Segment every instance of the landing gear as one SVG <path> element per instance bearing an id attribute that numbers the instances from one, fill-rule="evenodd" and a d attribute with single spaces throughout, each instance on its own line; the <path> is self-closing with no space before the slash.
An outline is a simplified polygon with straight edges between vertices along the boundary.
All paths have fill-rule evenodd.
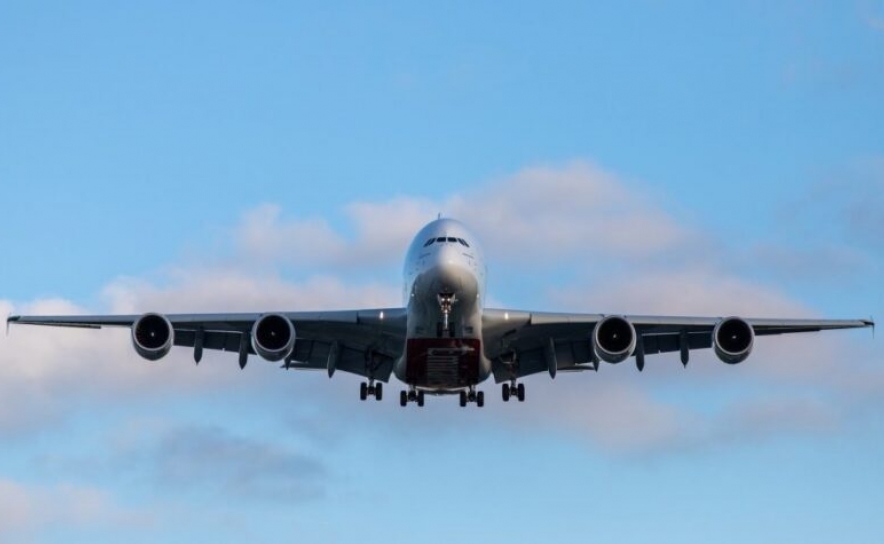
<path id="1" fill-rule="evenodd" d="M 508 402 L 510 400 L 511 396 L 515 396 L 519 402 L 524 402 L 525 396 L 525 388 L 524 384 L 520 383 L 516 385 L 514 382 L 509 384 L 502 384 L 502 398 L 504 402 Z"/>
<path id="2" fill-rule="evenodd" d="M 456 330 L 454 324 L 449 324 L 449 328 L 446 333 L 443 328 L 444 324 L 441 322 L 437 322 L 437 338 L 441 338 L 445 337 L 454 338 L 456 335 Z"/>
<path id="3" fill-rule="evenodd" d="M 414 402 L 420 407 L 424 406 L 425 395 L 424 391 L 417 390 L 412 386 L 408 392 L 404 390 L 400 392 L 400 406 L 404 407 L 410 402 Z"/>
<path id="4" fill-rule="evenodd" d="M 453 306 L 457 301 L 456 295 L 449 293 L 438 293 L 437 298 L 442 314 L 442 321 L 437 328 L 437 335 L 439 338 L 446 337 L 454 337 L 454 331 L 450 324 L 450 316 Z"/>
<path id="5" fill-rule="evenodd" d="M 465 407 L 469 401 L 469 403 L 476 403 L 477 407 L 484 407 L 484 391 L 478 391 L 477 393 L 472 385 L 468 391 L 460 391 L 460 406 Z"/>
<path id="6" fill-rule="evenodd" d="M 369 396 L 373 396 L 377 401 L 381 401 L 383 393 L 382 383 L 375 384 L 372 379 L 369 383 L 363 382 L 360 385 L 360 400 L 365 401 Z"/>

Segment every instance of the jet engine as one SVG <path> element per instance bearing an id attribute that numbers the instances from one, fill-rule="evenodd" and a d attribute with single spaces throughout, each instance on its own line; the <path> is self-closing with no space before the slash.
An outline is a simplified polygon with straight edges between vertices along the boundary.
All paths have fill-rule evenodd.
<path id="1" fill-rule="evenodd" d="M 713 341 L 714 351 L 721 361 L 730 364 L 736 364 L 745 360 L 750 354 L 753 347 L 755 335 L 753 327 L 743 319 L 736 317 L 729 317 L 721 320 L 715 327 L 713 331 Z"/>
<path id="2" fill-rule="evenodd" d="M 608 316 L 596 324 L 592 337 L 593 349 L 598 358 L 609 363 L 618 363 L 623 361 L 633 354 L 636 347 L 637 337 L 634 327 L 626 318 L 619 316 Z"/>
<path id="3" fill-rule="evenodd" d="M 153 313 L 146 313 L 132 324 L 132 338 L 135 351 L 142 357 L 151 361 L 156 361 L 168 354 L 174 342 L 174 329 L 168 319 L 164 315 Z"/>
<path id="4" fill-rule="evenodd" d="M 253 324 L 251 335 L 252 345 L 256 353 L 264 359 L 273 362 L 279 361 L 289 356 L 293 350 L 296 338 L 296 332 L 290 320 L 281 314 L 265 314 Z"/>

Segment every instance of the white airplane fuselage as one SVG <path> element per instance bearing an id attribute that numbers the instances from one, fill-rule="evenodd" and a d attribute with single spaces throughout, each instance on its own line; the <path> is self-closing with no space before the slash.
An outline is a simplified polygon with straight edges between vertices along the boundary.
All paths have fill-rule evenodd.
<path id="1" fill-rule="evenodd" d="M 398 379 L 418 389 L 437 394 L 453 392 L 471 387 L 487 379 L 491 372 L 491 362 L 485 357 L 482 333 L 482 313 L 484 302 L 486 275 L 486 264 L 480 247 L 474 235 L 461 222 L 442 218 L 427 224 L 415 237 L 407 253 L 404 271 L 404 305 L 407 309 L 407 327 L 405 352 L 395 365 L 395 374 Z"/>

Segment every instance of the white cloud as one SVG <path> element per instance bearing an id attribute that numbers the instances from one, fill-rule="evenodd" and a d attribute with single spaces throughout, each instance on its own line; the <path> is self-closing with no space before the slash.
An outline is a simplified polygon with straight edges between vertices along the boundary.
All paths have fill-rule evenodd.
<path id="1" fill-rule="evenodd" d="M 653 193 L 648 187 L 628 184 L 621 179 L 591 163 L 577 161 L 560 168 L 548 167 L 529 168 L 501 181 L 480 187 L 471 193 L 453 196 L 447 204 L 453 215 L 474 226 L 492 253 L 506 259 L 524 260 L 543 258 L 578 256 L 583 260 L 605 257 L 626 259 L 639 257 L 644 258 L 680 248 L 692 237 L 652 199 Z"/>
<path id="2" fill-rule="evenodd" d="M 614 313 L 678 315 L 709 315 L 714 316 L 737 315 L 752 317 L 809 317 L 813 312 L 769 287 L 749 282 L 712 268 L 693 267 L 670 271 L 641 270 L 620 276 L 590 287 L 563 286 L 552 290 L 551 297 L 562 307 L 576 311 L 582 308 L 604 308 L 606 313 Z"/>
<path id="3" fill-rule="evenodd" d="M 564 375 L 557 378 L 555 383 L 531 389 L 531 402 L 544 408 L 532 411 L 530 418 L 534 426 L 553 425 L 570 429 L 602 449 L 614 453 L 640 452 L 674 447 L 697 421 L 697 416 L 678 407 L 654 399 L 646 390 L 602 374 L 582 377 Z"/>
<path id="4" fill-rule="evenodd" d="M 296 281 L 288 281 L 277 275 L 245 272 L 237 269 L 174 269 L 168 273 L 168 285 L 158 285 L 137 279 L 127 278 L 116 280 L 103 290 L 103 298 L 110 311 L 121 313 L 141 313 L 146 311 L 177 312 L 264 312 L 272 310 L 290 310 L 344 309 L 398 306 L 401 302 L 401 288 L 393 279 L 388 283 L 350 283 L 330 275 L 312 276 Z"/>
<path id="5" fill-rule="evenodd" d="M 280 220 L 281 209 L 277 205 L 267 204 L 248 210 L 243 216 L 235 234 L 238 246 L 247 257 L 263 259 L 271 261 L 284 261 L 290 259 L 303 260 L 307 262 L 333 262 L 347 246 L 345 241 L 324 219 L 310 218 L 284 221 Z"/>
<path id="6" fill-rule="evenodd" d="M 267 379 L 266 373 L 239 371 L 233 354 L 209 353 L 199 368 L 195 368 L 189 350 L 175 348 L 167 358 L 155 363 L 144 361 L 133 352 L 128 329 L 79 330 L 13 325 L 7 335 L 0 337 L 0 432 L 25 432 L 56 421 L 81 402 L 112 402 L 160 394 L 192 394 L 226 388 L 260 390 Z M 248 276 L 240 271 L 211 270 L 203 272 L 176 270 L 170 277 L 170 284 L 161 287 L 142 280 L 124 279 L 114 281 L 103 292 L 106 307 L 90 312 L 109 313 L 245 311 L 338 309 L 398 305 L 400 294 L 398 286 L 373 284 L 349 285 L 330 277 L 312 277 L 301 283 L 288 282 L 272 276 Z M 0 315 L 15 313 L 51 315 L 88 313 L 85 309 L 63 300 L 41 300 L 15 309 L 10 302 L 0 300 Z M 266 367 L 268 362 L 252 361 Z"/>
<path id="7" fill-rule="evenodd" d="M 136 529 L 150 523 L 151 519 L 149 515 L 119 506 L 105 491 L 96 488 L 62 484 L 51 486 L 33 486 L 6 479 L 0 479 L 0 536 L 30 534 L 54 525 L 69 527 L 131 528 Z"/>
<path id="8" fill-rule="evenodd" d="M 526 169 L 514 175 L 437 202 L 421 198 L 399 197 L 381 203 L 357 202 L 344 206 L 345 215 L 353 227 L 354 235 L 347 237 L 333 229 L 327 220 L 319 218 L 282 219 L 278 206 L 264 205 L 247 212 L 235 230 L 235 237 L 240 249 L 245 255 L 301 267 L 364 266 L 401 259 L 415 232 L 439 213 L 462 220 L 475 230 L 495 258 L 508 261 L 544 258 L 642 258 L 682 249 L 697 238 L 684 229 L 657 204 L 649 188 L 638 185 L 634 187 L 592 163 L 576 161 L 560 168 L 540 167 Z"/>

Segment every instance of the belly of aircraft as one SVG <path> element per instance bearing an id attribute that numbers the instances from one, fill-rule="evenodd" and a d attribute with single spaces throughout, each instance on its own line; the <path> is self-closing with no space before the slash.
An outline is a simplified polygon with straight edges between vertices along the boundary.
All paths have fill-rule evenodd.
<path id="1" fill-rule="evenodd" d="M 410 384 L 430 390 L 458 389 L 477 384 L 484 378 L 481 366 L 481 343 L 480 339 L 464 338 L 412 338 L 407 340 L 405 359 L 405 381 Z"/>

